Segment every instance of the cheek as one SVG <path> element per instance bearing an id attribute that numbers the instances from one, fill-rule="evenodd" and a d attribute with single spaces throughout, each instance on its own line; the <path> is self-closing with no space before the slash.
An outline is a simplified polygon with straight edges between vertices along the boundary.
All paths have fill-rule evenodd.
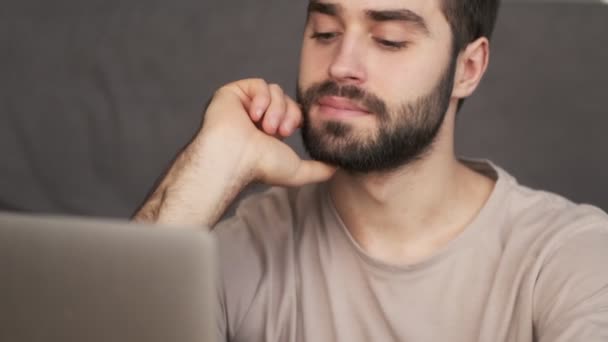
<path id="1" fill-rule="evenodd" d="M 300 61 L 300 66 L 299 75 L 300 83 L 308 85 L 327 80 L 327 72 L 331 58 L 329 49 L 320 49 L 314 46 L 314 42 L 305 42 L 302 47 Z"/>
<path id="2" fill-rule="evenodd" d="M 376 84 L 376 92 L 392 104 L 407 102 L 414 100 L 432 90 L 441 76 L 445 68 L 445 62 L 435 57 L 429 57 L 433 54 L 417 53 L 411 53 L 380 59 L 370 67 L 370 75 L 375 75 L 371 81 Z"/>

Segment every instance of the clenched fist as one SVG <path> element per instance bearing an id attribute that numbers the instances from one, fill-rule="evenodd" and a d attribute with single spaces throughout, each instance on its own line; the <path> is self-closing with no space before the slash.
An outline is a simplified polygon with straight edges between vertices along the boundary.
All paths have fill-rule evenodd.
<path id="1" fill-rule="evenodd" d="M 200 136 L 212 138 L 219 149 L 228 149 L 239 156 L 242 162 L 240 166 L 256 180 L 272 185 L 296 186 L 328 179 L 334 173 L 334 168 L 316 161 L 303 160 L 286 144 L 280 139 L 292 135 L 302 122 L 302 114 L 297 104 L 276 84 L 269 84 L 260 79 L 246 79 L 229 84 L 219 89 L 215 94 L 205 114 L 204 124 Z"/>
<path id="2" fill-rule="evenodd" d="M 213 226 L 237 194 L 252 181 L 259 181 L 270 185 L 297 186 L 329 179 L 336 170 L 331 166 L 315 161 L 301 159 L 282 139 L 293 134 L 302 122 L 302 114 L 297 104 L 285 94 L 279 86 L 260 79 L 247 79 L 225 85 L 215 93 L 205 113 L 203 126 L 197 135 L 178 157 L 158 187 L 134 216 L 134 220 L 161 223 L 199 224 L 209 227 Z"/>

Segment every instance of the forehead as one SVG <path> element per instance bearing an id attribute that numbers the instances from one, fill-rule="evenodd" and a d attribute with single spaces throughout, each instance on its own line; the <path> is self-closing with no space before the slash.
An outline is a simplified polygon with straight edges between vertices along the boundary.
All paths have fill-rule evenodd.
<path id="1" fill-rule="evenodd" d="M 405 24 L 428 36 L 441 36 L 448 35 L 450 31 L 449 25 L 441 7 L 441 0 L 310 0 L 308 8 L 309 10 L 308 16 L 320 13 L 334 17 L 345 23 L 361 21 L 370 21 L 375 23 L 382 22 L 400 22 Z"/>
<path id="2" fill-rule="evenodd" d="M 441 15 L 441 11 L 440 0 L 310 0 L 308 4 L 319 4 L 328 5 L 337 10 L 341 16 L 352 16 L 365 13 L 369 11 L 400 10 L 408 10 L 422 17 L 426 20 L 432 20 L 434 16 Z"/>

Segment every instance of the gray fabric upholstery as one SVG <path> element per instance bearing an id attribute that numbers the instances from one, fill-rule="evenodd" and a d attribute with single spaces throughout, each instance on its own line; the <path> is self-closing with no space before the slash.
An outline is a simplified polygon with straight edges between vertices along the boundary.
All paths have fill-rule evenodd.
<path id="1" fill-rule="evenodd" d="M 201 119 L 201 110 L 213 90 L 226 82 L 255 75 L 279 83 L 293 94 L 306 2 L 212 0 L 139 1 L 8 0 L 0 13 L 0 186 L 0 209 L 117 217 L 129 217 L 178 150 L 196 131 Z M 608 6 L 598 4 L 518 3 L 505 1 L 495 36 L 490 70 L 479 91 L 467 102 L 460 116 L 457 139 L 460 154 L 491 159 L 515 174 L 524 183 L 561 193 L 575 200 L 594 203 L 608 210 L 608 181 L 604 176 L 608 167 L 605 106 L 608 52 Z M 301 151 L 298 136 L 290 141 Z"/>

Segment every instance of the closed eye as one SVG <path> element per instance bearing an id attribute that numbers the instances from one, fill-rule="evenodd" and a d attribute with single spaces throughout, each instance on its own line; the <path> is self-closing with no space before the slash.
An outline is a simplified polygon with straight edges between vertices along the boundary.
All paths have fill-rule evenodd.
<path id="1" fill-rule="evenodd" d="M 399 50 L 405 48 L 408 44 L 407 42 L 403 41 L 395 41 L 387 40 L 379 38 L 375 38 L 375 41 L 382 46 L 389 49 L 394 50 Z"/>
<path id="2" fill-rule="evenodd" d="M 329 42 L 334 39 L 340 34 L 336 32 L 314 32 L 311 36 L 311 38 L 321 42 Z"/>
<path id="3" fill-rule="evenodd" d="M 390 50 L 399 50 L 408 46 L 408 42 L 404 41 L 394 41 L 378 38 L 373 39 L 384 48 Z M 340 35 L 338 32 L 314 32 L 311 36 L 311 38 L 320 42 L 325 43 L 329 43 Z"/>

